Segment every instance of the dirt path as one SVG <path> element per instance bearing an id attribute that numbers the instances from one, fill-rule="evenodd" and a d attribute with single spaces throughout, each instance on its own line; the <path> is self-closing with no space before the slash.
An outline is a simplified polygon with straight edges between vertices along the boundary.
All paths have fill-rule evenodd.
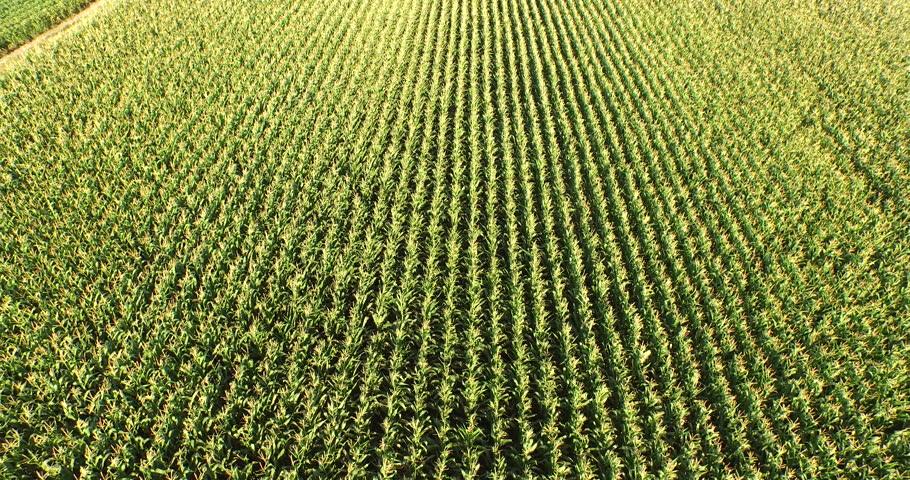
<path id="1" fill-rule="evenodd" d="M 31 40 L 11 51 L 0 59 L 0 73 L 16 63 L 31 50 L 40 48 L 63 36 L 72 27 L 77 25 L 82 21 L 87 19 L 101 12 L 105 6 L 113 3 L 113 0 L 95 0 L 79 12 L 65 20 Z"/>

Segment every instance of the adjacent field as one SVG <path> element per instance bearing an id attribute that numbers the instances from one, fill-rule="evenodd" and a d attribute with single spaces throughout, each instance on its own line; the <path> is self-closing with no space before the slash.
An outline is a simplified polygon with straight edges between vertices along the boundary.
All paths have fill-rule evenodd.
<path id="1" fill-rule="evenodd" d="M 25 43 L 45 31 L 56 23 L 78 11 L 92 0 L 0 0 L 0 54 L 11 50 Z"/>
<path id="2" fill-rule="evenodd" d="M 24 57 L 0 76 L 0 477 L 196 478 L 390 477 L 759 478 L 910 478 L 910 28 L 910 2 L 858 2 L 583 0 L 313 0 L 309 1 L 117 0 L 76 32 Z"/>

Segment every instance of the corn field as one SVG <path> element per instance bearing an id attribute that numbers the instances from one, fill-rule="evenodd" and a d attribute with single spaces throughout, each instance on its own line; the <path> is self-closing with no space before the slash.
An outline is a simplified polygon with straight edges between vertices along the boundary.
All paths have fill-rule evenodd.
<path id="1" fill-rule="evenodd" d="M 73 14 L 89 3 L 89 0 L 0 0 L 0 54 L 11 50 L 43 32 L 60 20 Z"/>
<path id="2" fill-rule="evenodd" d="M 108 0 L 99 12 L 0 72 L 0 475 L 4 478 L 727 478 L 910 478 L 910 1 L 820 0 Z M 17 21 L 4 10 L 0 0 L 0 33 Z"/>

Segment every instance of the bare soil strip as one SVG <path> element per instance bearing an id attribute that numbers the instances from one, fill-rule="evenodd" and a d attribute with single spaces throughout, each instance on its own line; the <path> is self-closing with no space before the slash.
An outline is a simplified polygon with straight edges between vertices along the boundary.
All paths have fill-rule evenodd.
<path id="1" fill-rule="evenodd" d="M 62 34 L 81 21 L 89 18 L 99 13 L 107 4 L 112 2 L 109 0 L 96 0 L 74 15 L 64 20 L 55 26 L 6 54 L 6 55 L 0 58 L 0 73 L 35 48 L 39 48 L 62 36 Z"/>

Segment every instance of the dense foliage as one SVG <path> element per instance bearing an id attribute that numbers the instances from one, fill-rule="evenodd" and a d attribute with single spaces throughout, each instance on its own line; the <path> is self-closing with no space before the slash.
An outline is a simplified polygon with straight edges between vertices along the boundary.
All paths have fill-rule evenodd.
<path id="1" fill-rule="evenodd" d="M 637 477 L 910 478 L 910 30 L 908 1 L 660 0 L 115 0 L 99 17 L 0 73 L 0 471 L 3 477 L 288 478 L 295 476 Z"/>
<path id="2" fill-rule="evenodd" d="M 40 34 L 56 23 L 78 11 L 91 1 L 89 0 L 0 0 L 0 53 L 11 50 Z"/>

